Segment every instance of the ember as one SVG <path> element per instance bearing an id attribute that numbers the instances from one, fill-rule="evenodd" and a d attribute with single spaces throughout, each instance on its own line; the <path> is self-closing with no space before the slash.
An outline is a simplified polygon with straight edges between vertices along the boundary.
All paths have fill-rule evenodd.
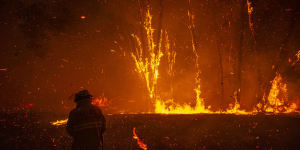
<path id="1" fill-rule="evenodd" d="M 82 16 L 79 18 L 83 19 L 86 19 L 86 16 Z"/>
<path id="2" fill-rule="evenodd" d="M 250 28 L 252 36 L 254 39 L 255 44 L 256 42 L 254 36 L 254 25 L 252 21 L 252 15 L 253 11 L 252 2 L 251 4 L 250 0 L 247 0 L 248 15 L 249 28 Z"/>
<path id="3" fill-rule="evenodd" d="M 137 143 L 141 149 L 146 150 L 147 150 L 147 145 L 143 143 L 143 142 L 138 136 L 136 133 L 136 129 L 134 126 L 133 131 L 133 138 L 137 140 Z"/>
<path id="4" fill-rule="evenodd" d="M 7 68 L 0 68 L 0 71 L 7 71 Z"/>
<path id="5" fill-rule="evenodd" d="M 58 120 L 54 122 L 50 122 L 52 126 L 53 125 L 58 126 L 65 125 L 67 123 L 68 119 L 63 119 L 65 120 Z"/>
<path id="6" fill-rule="evenodd" d="M 107 98 L 105 96 L 104 98 L 104 94 L 103 96 L 99 97 L 93 99 L 92 104 L 100 107 L 101 105 L 101 107 L 104 106 L 108 106 L 109 104 L 109 102 Z"/>

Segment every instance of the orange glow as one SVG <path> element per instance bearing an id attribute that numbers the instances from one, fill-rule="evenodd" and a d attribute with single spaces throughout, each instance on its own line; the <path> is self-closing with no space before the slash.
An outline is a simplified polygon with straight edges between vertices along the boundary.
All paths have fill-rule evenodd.
<path id="1" fill-rule="evenodd" d="M 228 114 L 238 114 L 240 115 L 253 114 L 253 112 L 248 112 L 244 110 L 241 110 L 240 105 L 237 100 L 237 91 L 234 92 L 234 98 L 235 100 L 234 104 L 229 104 L 229 108 L 224 112 L 221 113 Z"/>
<path id="2" fill-rule="evenodd" d="M 58 126 L 65 125 L 67 123 L 68 119 L 63 119 L 65 120 L 59 120 L 52 122 L 50 122 L 51 125 Z"/>
<path id="3" fill-rule="evenodd" d="M 296 55 L 297 59 L 298 62 L 300 59 L 300 50 L 299 50 Z"/>
<path id="4" fill-rule="evenodd" d="M 136 66 L 136 70 L 142 77 L 146 82 L 146 84 L 149 94 L 150 100 L 155 99 L 156 95 L 156 91 L 157 81 L 159 74 L 158 68 L 160 64 L 161 58 L 163 54 L 161 50 L 161 44 L 162 40 L 160 40 L 158 45 L 158 47 L 154 41 L 154 37 L 153 36 L 154 30 L 152 27 L 152 21 L 151 23 L 152 17 L 150 13 L 150 10 L 148 9 L 146 14 L 146 18 L 144 23 L 144 27 L 146 31 L 147 43 L 147 50 L 144 50 L 139 37 L 134 34 L 131 35 L 136 39 L 137 47 L 135 50 L 135 53 L 131 53 L 131 55 L 135 62 Z M 144 51 L 148 52 L 149 56 L 145 56 L 145 55 Z"/>
<path id="5" fill-rule="evenodd" d="M 92 100 L 92 104 L 98 106 L 105 106 L 109 105 L 109 102 L 107 98 L 105 96 L 104 98 L 104 94 L 103 96 L 96 98 L 95 98 Z"/>
<path id="6" fill-rule="evenodd" d="M 251 33 L 254 39 L 254 25 L 252 21 L 252 19 L 253 7 L 251 5 L 253 4 L 249 1 L 251 0 L 247 0 L 248 15 L 249 25 L 249 27 L 251 31 Z"/>
<path id="7" fill-rule="evenodd" d="M 137 36 L 133 35 L 137 42 L 138 47 L 136 50 L 136 54 L 132 53 L 132 56 L 135 62 L 137 72 L 145 79 L 150 98 L 154 103 L 154 113 L 171 114 L 185 114 L 208 113 L 237 114 L 254 114 L 259 111 L 255 109 L 252 111 L 248 112 L 244 110 L 241 110 L 240 105 L 237 100 L 235 91 L 235 100 L 234 104 L 230 104 L 228 108 L 224 111 L 213 111 L 209 110 L 210 106 L 205 106 L 203 98 L 201 98 L 201 94 L 200 75 L 201 71 L 199 65 L 199 59 L 200 55 L 198 54 L 197 47 L 193 34 L 194 26 L 194 16 L 189 9 L 187 13 L 189 20 L 188 28 L 190 32 L 192 45 L 192 49 L 195 57 L 195 67 L 197 71 L 195 75 L 195 87 L 194 89 L 196 97 L 196 105 L 193 107 L 188 104 L 181 105 L 174 102 L 172 98 L 167 100 L 160 99 L 159 93 L 156 89 L 158 74 L 159 74 L 158 69 L 160 63 L 161 57 L 166 56 L 169 64 L 168 71 L 169 76 L 172 77 L 174 73 L 173 68 L 174 63 L 175 65 L 176 52 L 170 51 L 170 45 L 167 32 L 165 32 L 165 45 L 166 49 L 165 54 L 161 51 L 162 40 L 160 40 L 157 47 L 154 41 L 153 36 L 153 32 L 154 30 L 151 26 L 151 21 L 152 17 L 148 8 L 146 16 L 145 30 L 147 31 L 147 38 L 148 44 L 147 51 L 151 56 L 144 58 L 141 42 Z M 271 109 L 276 109 L 281 103 L 274 102 L 274 99 L 272 99 L 272 94 L 274 98 L 274 88 L 272 88 L 270 92 L 271 95 L 268 98 L 271 105 L 266 108 L 266 112 L 271 112 Z M 249 20 L 250 28 L 254 35 L 253 24 L 251 21 L 251 15 L 253 11 L 251 4 L 251 2 L 247 1 L 248 7 Z M 296 111 L 297 105 L 291 103 L 290 107 L 283 109 L 288 112 Z M 286 94 L 286 86 L 279 85 Z M 276 85 L 277 78 L 273 81 Z M 273 103 L 279 104 L 274 106 Z"/>
<path id="8" fill-rule="evenodd" d="M 170 78 L 173 78 L 174 74 L 174 67 L 176 60 L 176 51 L 170 45 L 170 41 L 167 32 L 162 30 L 161 32 L 161 39 L 154 41 L 154 30 L 152 27 L 152 17 L 150 13 L 150 8 L 148 7 L 145 16 L 145 22 L 143 22 L 144 28 L 146 32 L 146 46 L 143 46 L 139 36 L 132 34 L 132 36 L 136 43 L 136 49 L 130 54 L 135 64 L 135 70 L 145 82 L 151 103 L 154 107 L 153 111 L 146 113 L 171 114 L 198 114 L 202 113 L 213 114 L 226 114 L 249 115 L 254 115 L 259 112 L 268 113 L 282 113 L 299 112 L 297 104 L 288 102 L 288 94 L 287 85 L 283 80 L 280 74 L 276 73 L 276 77 L 272 80 L 272 84 L 268 96 L 264 96 L 261 103 L 258 103 L 252 111 L 247 111 L 240 108 L 240 104 L 237 100 L 237 91 L 233 93 L 234 101 L 226 110 L 222 110 L 212 111 L 210 106 L 205 106 L 204 100 L 201 96 L 201 84 L 200 74 L 201 72 L 199 63 L 200 55 L 197 49 L 199 48 L 196 43 L 194 36 L 194 16 L 190 10 L 187 11 L 187 15 L 189 20 L 188 28 L 191 36 L 191 45 L 194 56 L 195 67 L 196 71 L 194 79 L 194 85 L 195 99 L 196 103 L 194 107 L 189 104 L 177 104 L 172 97 L 168 99 L 162 99 L 157 88 L 159 75 L 159 67 L 162 59 L 165 58 L 168 64 L 167 72 Z M 251 21 L 251 17 L 253 10 L 250 0 L 247 0 L 249 20 L 249 23 L 252 34 L 254 35 L 253 23 Z M 103 97 L 97 98 L 93 101 L 93 105 L 106 106 L 109 104 L 107 98 Z M 300 49 L 295 56 L 296 58 L 288 59 L 295 65 L 300 59 Z M 67 119 L 63 120 L 59 120 L 51 123 L 53 125 L 62 125 L 67 123 Z M 133 131 L 135 139 L 139 139 L 135 132 L 135 127 Z M 165 50 L 161 51 L 164 46 Z M 173 92 L 172 88 L 170 92 Z"/>
<path id="9" fill-rule="evenodd" d="M 266 101 L 264 97 L 263 102 L 264 104 L 261 103 L 257 104 L 257 108 L 261 110 L 260 111 L 271 113 L 284 113 L 297 112 L 297 104 L 295 103 L 288 103 L 288 99 L 287 84 L 283 82 L 283 80 L 280 74 L 278 73 L 276 73 L 276 75 L 272 82 L 272 85 L 268 96 Z"/>
<path id="10" fill-rule="evenodd" d="M 82 16 L 79 18 L 83 19 L 86 19 L 86 16 Z"/>
<path id="11" fill-rule="evenodd" d="M 165 46 L 166 44 L 165 48 L 166 50 L 165 52 L 167 57 L 168 63 L 168 75 L 171 77 L 175 76 L 174 75 L 173 67 L 174 67 L 176 56 L 176 51 L 173 49 L 171 49 L 169 39 L 167 32 L 165 32 Z"/>
<path id="12" fill-rule="evenodd" d="M 295 58 L 291 59 L 291 61 L 288 61 L 291 63 L 292 62 L 292 66 L 296 65 L 299 61 L 300 59 L 300 51 L 299 49 L 295 56 Z"/>
<path id="13" fill-rule="evenodd" d="M 134 126 L 133 131 L 133 139 L 136 139 L 137 141 L 137 143 L 141 149 L 146 150 L 147 150 L 147 145 L 143 143 L 143 142 L 138 136 L 136 133 L 136 129 Z"/>
<path id="14" fill-rule="evenodd" d="M 196 105 L 193 107 L 188 104 L 185 104 L 181 105 L 174 102 L 172 98 L 166 101 L 157 98 L 155 102 L 155 113 L 170 114 L 185 114 L 206 113 L 214 113 L 208 109 L 211 107 L 209 105 L 207 109 L 204 104 L 203 98 L 200 97 L 201 92 L 200 83 L 200 71 L 201 73 L 199 66 L 199 55 L 196 49 L 197 48 L 195 42 L 195 40 L 193 35 L 194 25 L 194 17 L 192 13 L 191 13 L 189 9 L 187 13 L 188 14 L 189 22 L 188 28 L 190 32 L 192 44 L 192 49 L 195 56 L 195 66 L 197 71 L 195 77 L 195 84 L 196 86 L 194 90 L 196 95 Z M 175 59 L 176 53 L 173 53 L 173 58 L 170 60 L 169 54 L 167 52 L 169 67 L 169 72 L 175 62 Z M 169 42 L 168 37 L 167 35 L 166 46 L 168 50 L 169 47 Z M 170 74 L 174 74 L 172 71 Z"/>
<path id="15" fill-rule="evenodd" d="M 182 105 L 175 103 L 172 99 L 166 102 L 159 100 L 156 101 L 155 106 L 155 113 L 168 114 L 188 114 L 205 113 L 213 113 L 213 112 L 205 108 L 205 107 L 201 101 L 197 100 L 196 105 L 197 106 L 193 107 L 187 104 Z"/>
<path id="16" fill-rule="evenodd" d="M 0 71 L 7 71 L 7 68 L 0 68 Z"/>

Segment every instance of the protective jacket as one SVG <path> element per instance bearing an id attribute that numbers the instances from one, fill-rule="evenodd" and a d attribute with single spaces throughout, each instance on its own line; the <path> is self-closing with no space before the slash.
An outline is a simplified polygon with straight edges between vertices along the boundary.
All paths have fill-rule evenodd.
<path id="1" fill-rule="evenodd" d="M 105 125 L 107 124 L 100 108 L 88 102 L 82 102 L 77 104 L 77 107 L 70 112 L 66 128 L 69 135 L 73 136 L 73 142 L 72 149 L 75 150 L 98 150 L 102 147 L 103 149 L 103 138 L 102 134 L 103 134 L 106 128 Z"/>

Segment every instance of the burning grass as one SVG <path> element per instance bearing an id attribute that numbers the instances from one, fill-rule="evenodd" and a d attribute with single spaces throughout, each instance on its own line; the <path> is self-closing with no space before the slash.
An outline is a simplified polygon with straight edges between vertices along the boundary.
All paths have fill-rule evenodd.
<path id="1" fill-rule="evenodd" d="M 234 93 L 235 100 L 234 104 L 230 104 L 226 110 L 211 111 L 209 106 L 205 106 L 204 100 L 201 96 L 201 85 L 199 61 L 200 57 L 197 44 L 196 44 L 194 32 L 195 25 L 194 24 L 194 16 L 190 9 L 188 9 L 187 14 L 189 21 L 188 28 L 190 32 L 192 49 L 194 56 L 195 67 L 196 71 L 195 76 L 195 86 L 194 90 L 196 99 L 196 105 L 193 107 L 187 104 L 181 105 L 174 102 L 173 97 L 167 100 L 160 97 L 160 93 L 157 88 L 159 73 L 159 67 L 162 59 L 167 55 L 168 65 L 168 73 L 171 79 L 174 75 L 173 68 L 176 58 L 176 52 L 171 50 L 167 34 L 163 35 L 162 33 L 167 33 L 160 30 L 160 39 L 154 40 L 154 30 L 152 27 L 152 16 L 150 13 L 150 7 L 148 7 L 145 16 L 144 28 L 146 32 L 147 45 L 145 50 L 139 37 L 133 34 L 133 36 L 136 40 L 137 46 L 135 50 L 131 55 L 135 63 L 136 70 L 145 82 L 149 95 L 149 99 L 153 105 L 155 113 L 170 114 L 188 114 L 207 113 L 211 114 L 215 113 L 220 114 L 254 114 L 258 112 L 287 113 L 292 112 L 297 112 L 297 104 L 288 102 L 288 93 L 287 88 L 280 74 L 276 72 L 276 75 L 272 82 L 272 86 L 269 93 L 264 93 L 269 95 L 267 98 L 263 98 L 262 103 L 258 103 L 256 107 L 251 111 L 242 110 L 236 96 L 237 92 Z M 250 1 L 247 0 L 249 25 L 253 38 L 254 36 L 254 29 L 252 19 L 253 8 Z M 162 50 L 164 47 L 165 51 Z"/>

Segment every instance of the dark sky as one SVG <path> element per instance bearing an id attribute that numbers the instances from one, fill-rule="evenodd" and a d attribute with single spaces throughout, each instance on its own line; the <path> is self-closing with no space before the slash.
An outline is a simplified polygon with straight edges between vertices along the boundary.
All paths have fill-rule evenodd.
<path id="1" fill-rule="evenodd" d="M 130 53 L 135 48 L 131 33 L 142 36 L 139 14 L 138 0 L 27 0 L 0 0 L 0 72 L 0 101 L 2 106 L 6 107 L 32 103 L 38 108 L 46 109 L 69 110 L 73 105 L 71 95 L 81 89 L 88 89 L 97 97 L 104 94 L 112 102 L 107 111 L 114 112 L 129 112 L 146 111 L 143 107 L 149 97 L 144 82 L 137 73 Z M 224 107 L 233 101 L 233 94 L 237 87 L 237 56 L 242 42 L 242 90 L 241 101 L 242 107 L 249 109 L 259 101 L 257 95 L 268 92 L 270 81 L 275 77 L 275 67 L 288 85 L 289 97 L 291 101 L 299 101 L 300 75 L 299 63 L 293 67 L 288 63 L 288 58 L 292 58 L 300 48 L 299 0 L 257 0 L 253 1 L 254 12 L 252 17 L 255 33 L 253 39 L 248 24 L 247 6 L 241 7 L 242 0 L 224 0 L 202 1 L 191 0 L 191 9 L 195 17 L 195 39 L 199 45 L 201 76 L 201 91 L 206 103 L 214 108 Z M 153 26 L 156 30 L 159 26 L 159 13 L 162 9 L 162 29 L 168 31 L 172 46 L 177 52 L 174 81 L 174 97 L 177 102 L 193 103 L 194 97 L 194 58 L 191 48 L 191 40 L 188 28 L 188 19 L 187 14 L 188 4 L 186 0 L 163 0 L 161 6 L 159 0 L 141 1 L 143 11 L 149 4 L 153 18 Z M 158 85 L 162 96 L 169 94 L 169 85 L 165 70 L 166 65 L 165 58 L 163 58 L 160 70 L 161 74 Z M 220 49 L 224 74 L 225 98 L 220 102 L 220 74 L 219 51 Z M 240 39 L 243 32 L 243 40 Z"/>

